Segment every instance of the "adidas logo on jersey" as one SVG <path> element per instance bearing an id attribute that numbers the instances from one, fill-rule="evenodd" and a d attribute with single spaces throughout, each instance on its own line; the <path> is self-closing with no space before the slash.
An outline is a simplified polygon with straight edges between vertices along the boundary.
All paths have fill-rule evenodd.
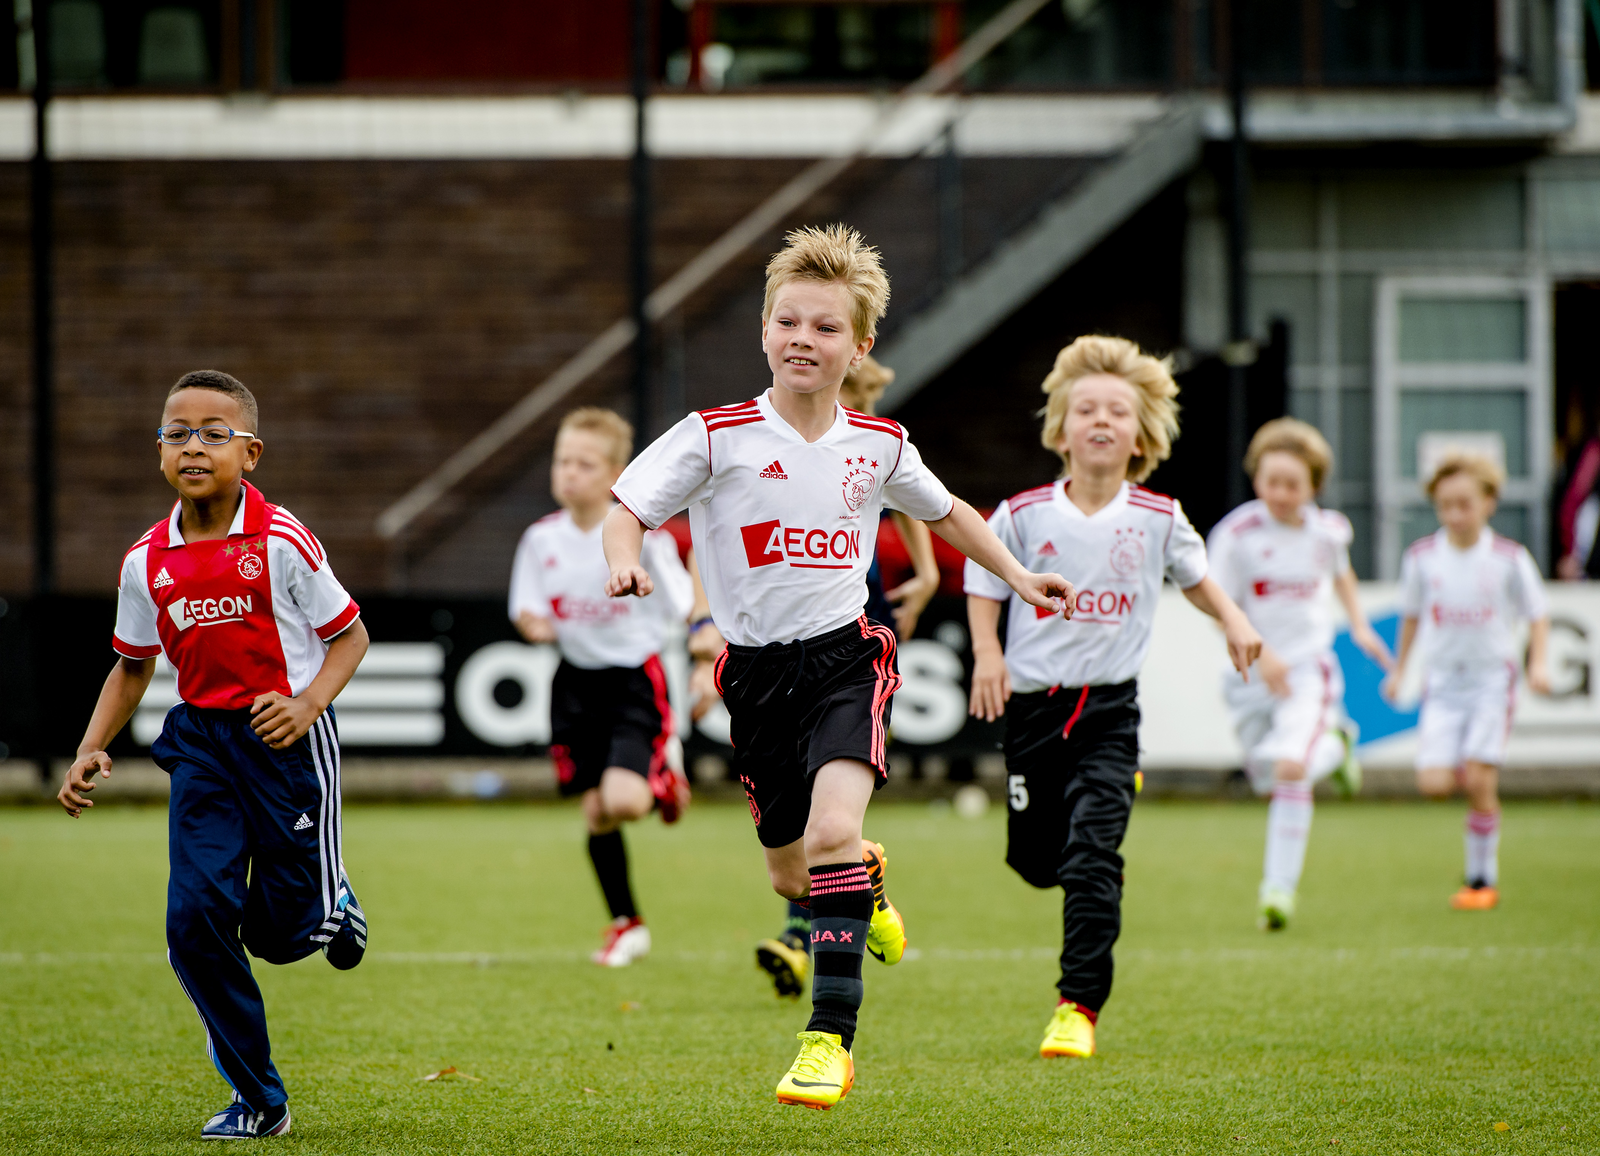
<path id="1" fill-rule="evenodd" d="M 299 831 L 311 828 L 313 824 L 306 814 L 302 813 L 294 825 L 293 830 Z"/>
<path id="2" fill-rule="evenodd" d="M 1038 551 L 1038 556 L 1058 556 L 1058 550 L 1054 547 L 1053 542 L 1047 541 Z"/>
<path id="3" fill-rule="evenodd" d="M 166 568 L 163 567 L 152 582 L 153 589 L 157 589 L 174 584 L 175 580 L 171 578 Z"/>
<path id="4" fill-rule="evenodd" d="M 759 477 L 767 479 L 787 480 L 787 475 L 779 461 L 774 460 L 770 465 L 760 472 Z"/>

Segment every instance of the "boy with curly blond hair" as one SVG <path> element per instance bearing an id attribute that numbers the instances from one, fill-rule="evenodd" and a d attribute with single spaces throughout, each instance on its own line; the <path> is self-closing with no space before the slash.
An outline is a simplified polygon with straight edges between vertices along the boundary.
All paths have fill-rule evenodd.
<path id="1" fill-rule="evenodd" d="M 1039 1049 L 1042 1057 L 1089 1057 L 1095 1053 L 1095 1025 L 1113 984 L 1113 945 L 1119 936 L 1123 862 L 1119 851 L 1139 786 L 1137 675 L 1145 659 L 1162 584 L 1171 579 L 1195 606 L 1223 623 L 1230 660 L 1243 675 L 1260 652 L 1261 637 L 1208 573 L 1205 547 L 1176 500 L 1140 485 L 1168 455 L 1178 430 L 1175 382 L 1168 361 L 1157 359 L 1122 337 L 1082 336 L 1060 352 L 1042 387 L 1048 398 L 1041 441 L 1063 459 L 1062 477 L 1001 502 L 988 523 L 1020 564 L 1034 567 L 1068 559 L 1077 583 L 1072 619 L 1036 613 L 970 561 L 964 577 L 975 662 L 970 711 L 988 721 L 1004 716 L 1008 796 L 1008 864 L 1036 888 L 1063 888 L 1063 947 L 1056 1009 Z M 1010 602 L 1005 649 L 997 636 L 1001 608 Z"/>

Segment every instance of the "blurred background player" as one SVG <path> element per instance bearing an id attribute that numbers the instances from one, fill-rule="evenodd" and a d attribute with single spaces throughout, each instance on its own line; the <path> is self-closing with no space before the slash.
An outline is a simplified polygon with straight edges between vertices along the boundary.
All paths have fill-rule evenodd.
<path id="1" fill-rule="evenodd" d="M 864 612 L 868 620 L 893 628 L 900 643 L 912 638 L 919 617 L 940 586 L 940 573 L 933 549 L 932 534 L 925 524 L 895 509 L 884 512 L 891 518 L 912 563 L 913 573 L 906 581 L 886 593 L 883 584 L 880 550 L 875 552 L 867 574 L 867 600 Z M 803 991 L 810 958 L 810 914 L 807 908 L 791 901 L 786 906 L 784 929 L 775 937 L 762 940 L 756 947 L 757 965 L 771 975 L 777 995 L 797 998 Z M 873 416 L 877 402 L 894 377 L 894 371 L 868 355 L 846 375 L 839 393 L 839 403 L 847 409 Z M 888 911 L 883 887 L 887 863 L 881 845 L 864 840 L 862 856 L 874 885 L 875 903 L 880 911 Z M 708 616 L 703 638 L 691 642 L 691 654 L 697 664 L 716 661 L 723 644 Z M 697 625 L 701 620 L 702 610 L 695 611 Z"/>
<path id="2" fill-rule="evenodd" d="M 537 521 L 522 534 L 513 563 L 509 613 L 519 632 L 531 643 L 557 643 L 562 656 L 551 690 L 552 752 L 562 796 L 581 795 L 591 860 L 612 919 L 594 961 L 605 966 L 622 967 L 647 954 L 652 941 L 634 899 L 622 826 L 658 807 L 665 823 L 676 822 L 689 800 L 689 787 L 673 743 L 673 720 L 660 653 L 666 623 L 686 617 L 692 602 L 691 583 L 670 533 L 658 530 L 645 536 L 643 555 L 660 582 L 657 592 L 640 601 L 618 601 L 605 596 L 608 571 L 601 542 L 601 526 L 613 503 L 608 493 L 632 455 L 632 425 L 610 410 L 588 407 L 569 412 L 559 428 L 552 457 L 552 494 L 563 509 Z"/>
<path id="3" fill-rule="evenodd" d="M 175 668 L 182 700 L 168 712 L 151 756 L 170 776 L 167 958 L 206 1028 L 208 1054 L 233 1091 L 233 1101 L 202 1126 L 202 1140 L 239 1140 L 287 1134 L 292 1128 L 287 1093 L 272 1060 L 263 1002 L 244 950 L 274 965 L 292 963 L 321 949 L 333 967 L 348 971 L 363 959 L 368 928 L 343 866 L 338 738 L 330 705 L 352 677 L 369 645 L 358 607 L 335 578 L 316 537 L 244 480 L 263 454 L 256 399 L 240 381 L 219 371 L 196 371 L 181 378 L 168 394 L 158 434 L 161 469 L 180 501 L 128 551 L 123 562 L 113 646 L 121 657 L 108 677 L 58 799 L 73 818 L 89 807 L 94 775 L 109 778 L 113 762 L 104 750 L 131 718 L 151 681 L 159 653 Z"/>
<path id="4" fill-rule="evenodd" d="M 1329 775 L 1346 798 L 1360 790 L 1362 769 L 1354 754 L 1356 734 L 1343 709 L 1344 681 L 1333 647 L 1335 631 L 1330 594 L 1336 594 L 1348 615 L 1353 643 L 1387 671 L 1393 663 L 1388 648 L 1370 626 L 1360 603 L 1348 553 L 1353 529 L 1344 514 L 1319 508 L 1314 500 L 1332 464 L 1332 449 L 1314 426 L 1287 416 L 1264 424 L 1250 441 L 1244 464 L 1258 497 L 1236 508 L 1213 528 L 1207 544 L 1214 578 L 1244 611 L 1265 640 L 1254 682 L 1248 682 L 1233 671 L 1224 675 L 1224 692 L 1244 754 L 1246 772 L 1257 795 L 1270 793 L 1263 875 L 1258 894 L 1258 924 L 1266 930 L 1281 930 L 1293 914 L 1312 820 L 1314 783 Z"/>
<path id="5" fill-rule="evenodd" d="M 1426 486 L 1442 528 L 1408 547 L 1402 562 L 1401 587 L 1403 619 L 1395 669 L 1383 687 L 1388 698 L 1397 698 L 1400 679 L 1420 631 L 1424 655 L 1424 694 L 1418 728 L 1417 776 L 1422 794 L 1446 799 L 1460 782 L 1470 803 L 1465 828 L 1465 884 L 1451 899 L 1456 910 L 1488 910 L 1498 903 L 1498 853 L 1500 814 L 1497 787 L 1515 707 L 1519 619 L 1528 621 L 1526 670 L 1528 686 L 1538 694 L 1549 694 L 1547 655 L 1549 620 L 1539 570 L 1525 547 L 1488 529 L 1505 473 L 1485 456 L 1448 454 L 1435 468 Z"/>
<path id="6" fill-rule="evenodd" d="M 1002 573 L 1030 604 L 1057 613 L 1073 588 L 1057 574 L 1032 574 L 1020 566 L 969 505 L 954 498 L 925 465 L 898 423 L 843 410 L 836 399 L 845 374 L 869 353 L 890 292 L 879 256 L 852 228 L 795 229 L 768 265 L 761 340 L 772 376 L 770 389 L 748 401 L 689 415 L 644 451 L 612 489 L 621 506 L 606 517 L 605 538 L 612 596 L 647 595 L 654 587 L 639 553 L 644 534 L 686 506 L 712 614 L 728 642 L 717 675 L 730 715 L 735 758 L 775 891 L 790 899 L 809 898 L 812 916 L 813 1010 L 797 1059 L 775 1089 L 779 1103 L 826 1109 L 839 1102 L 853 1084 L 852 1046 L 863 996 L 862 955 L 869 949 L 889 963 L 903 951 L 904 925 L 891 905 L 879 909 L 861 856 L 862 822 L 873 793 L 888 777 L 886 741 L 893 695 L 900 685 L 894 632 L 864 619 L 865 573 L 875 546 L 880 510 L 889 504 L 927 520 L 957 549 Z"/>
<path id="7" fill-rule="evenodd" d="M 1261 651 L 1261 637 L 1207 571 L 1205 545 L 1176 500 L 1138 486 L 1169 455 L 1178 427 L 1172 368 L 1123 338 L 1082 336 L 1060 352 L 1042 387 L 1048 398 L 1041 442 L 1063 460 L 1062 480 L 1018 494 L 997 506 L 989 525 L 1024 566 L 1059 565 L 1077 581 L 1076 610 L 1070 621 L 1036 611 L 969 560 L 964 581 L 975 661 L 970 712 L 990 722 L 1004 715 L 1008 794 L 1008 864 L 1033 887 L 1063 887 L 1063 943 L 1057 1007 L 1039 1050 L 1045 1058 L 1094 1055 L 1096 1020 L 1111 990 L 1124 864 L 1119 852 L 1139 782 L 1137 674 L 1145 658 L 1163 580 L 1172 579 L 1194 606 L 1222 622 L 1232 663 L 1243 674 Z M 1003 652 L 997 630 L 1003 604 L 1009 612 Z"/>

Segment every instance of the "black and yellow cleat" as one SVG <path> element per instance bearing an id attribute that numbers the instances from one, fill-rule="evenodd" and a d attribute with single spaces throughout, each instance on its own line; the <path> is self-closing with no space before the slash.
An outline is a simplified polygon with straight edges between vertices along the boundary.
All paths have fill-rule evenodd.
<path id="1" fill-rule="evenodd" d="M 862 844 L 862 858 L 872 884 L 874 907 L 868 931 L 866 949 L 874 958 L 888 965 L 896 964 L 902 959 L 907 945 L 907 938 L 903 917 L 885 895 L 885 879 L 887 864 L 887 857 L 882 845 L 863 839 Z"/>
<path id="2" fill-rule="evenodd" d="M 801 944 L 788 932 L 778 938 L 764 939 L 756 947 L 757 966 L 771 975 L 777 996 L 796 998 L 803 994 L 810 965 L 810 957 Z"/>

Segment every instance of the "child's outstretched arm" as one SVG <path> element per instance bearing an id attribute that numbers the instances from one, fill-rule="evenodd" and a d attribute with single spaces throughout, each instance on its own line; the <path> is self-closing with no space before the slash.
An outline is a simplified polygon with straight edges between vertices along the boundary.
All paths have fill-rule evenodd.
<path id="1" fill-rule="evenodd" d="M 1396 700 L 1404 670 L 1417 636 L 1419 623 L 1419 618 L 1413 615 L 1402 618 L 1396 653 L 1388 675 L 1381 685 L 1380 692 L 1383 697 L 1392 702 Z"/>
<path id="2" fill-rule="evenodd" d="M 1546 695 L 1550 694 L 1550 682 L 1547 657 L 1550 628 L 1550 619 L 1546 615 L 1530 622 L 1526 669 L 1528 686 L 1537 694 Z"/>
<path id="3" fill-rule="evenodd" d="M 358 617 L 349 627 L 331 640 L 320 671 L 300 695 L 291 697 L 275 691 L 256 696 L 251 708 L 253 730 L 270 749 L 283 750 L 302 738 L 348 683 L 369 648 L 370 638 L 364 625 Z"/>
<path id="4" fill-rule="evenodd" d="M 104 749 L 133 715 L 153 676 L 155 665 L 155 658 L 140 659 L 121 657 L 106 679 L 75 759 L 58 793 L 58 801 L 72 818 L 79 817 L 83 809 L 95 805 L 87 796 L 95 788 L 94 777 L 109 778 L 113 762 Z"/>
<path id="5" fill-rule="evenodd" d="M 1005 704 L 1011 694 L 1011 684 L 998 631 L 1002 603 L 976 595 L 967 595 L 970 636 L 974 659 L 969 715 L 991 722 L 1004 714 Z"/>
<path id="6" fill-rule="evenodd" d="M 1218 620 L 1223 628 L 1230 659 L 1237 670 L 1248 682 L 1250 666 L 1260 657 L 1263 645 L 1262 639 L 1243 612 L 1212 577 L 1208 576 L 1195 585 L 1183 590 L 1185 597 L 1201 611 Z"/>
<path id="7" fill-rule="evenodd" d="M 602 545 L 611 574 L 604 591 L 611 597 L 623 597 L 631 594 L 643 597 L 649 595 L 654 589 L 653 579 L 640 563 L 645 527 L 632 512 L 619 503 L 608 514 L 602 526 Z"/>
<path id="8" fill-rule="evenodd" d="M 1394 660 L 1387 646 L 1371 625 L 1359 601 L 1357 583 L 1353 570 L 1347 569 L 1333 580 L 1335 592 L 1347 614 L 1350 625 L 1352 641 L 1386 672 L 1393 668 Z"/>
<path id="9" fill-rule="evenodd" d="M 1036 574 L 1024 568 L 970 505 L 956 497 L 950 513 L 940 520 L 928 523 L 930 528 L 963 554 L 1004 581 L 1028 604 L 1072 617 L 1076 590 L 1062 575 L 1052 573 Z"/>

